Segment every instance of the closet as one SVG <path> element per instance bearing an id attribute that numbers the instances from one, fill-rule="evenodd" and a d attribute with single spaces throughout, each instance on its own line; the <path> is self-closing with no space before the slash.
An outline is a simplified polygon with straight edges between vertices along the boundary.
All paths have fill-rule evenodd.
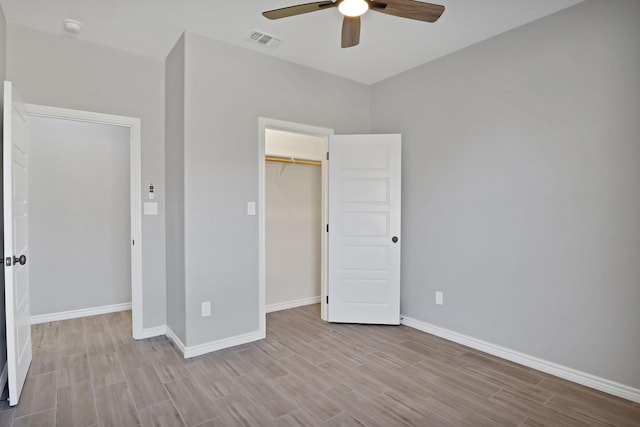
<path id="1" fill-rule="evenodd" d="M 326 138 L 268 129 L 265 133 L 265 265 L 266 287 L 266 311 L 270 312 L 320 302 L 321 286 L 321 239 L 323 230 L 322 223 L 322 159 L 326 154 Z"/>

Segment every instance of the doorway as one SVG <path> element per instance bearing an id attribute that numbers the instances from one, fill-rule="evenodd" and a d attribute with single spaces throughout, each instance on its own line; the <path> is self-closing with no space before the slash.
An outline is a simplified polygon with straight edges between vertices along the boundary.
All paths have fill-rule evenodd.
<path id="1" fill-rule="evenodd" d="M 67 209 L 70 228 L 73 221 L 85 222 L 79 228 L 77 223 L 64 239 L 72 239 L 68 243 L 84 244 L 95 249 L 93 258 L 83 258 L 81 248 L 72 248 L 78 253 L 70 255 L 66 265 L 79 264 L 75 276 L 76 287 L 83 277 L 101 283 L 93 292 L 85 287 L 85 293 L 94 293 L 87 300 L 75 301 L 76 305 L 85 303 L 85 309 L 61 310 L 60 319 L 78 317 L 122 310 L 131 300 L 132 320 L 132 336 L 136 339 L 143 338 L 142 311 L 141 255 L 140 162 L 140 119 L 34 105 L 25 105 L 34 125 L 35 136 L 46 129 L 88 135 L 92 132 L 102 132 L 121 139 L 121 145 L 94 140 L 92 149 L 102 152 L 102 156 L 120 157 L 119 163 L 103 164 L 100 171 L 91 171 L 92 165 L 82 163 L 81 149 L 78 153 L 66 152 L 64 162 L 72 167 L 75 153 L 80 156 L 76 170 L 80 172 L 84 169 L 96 180 L 95 186 L 83 181 L 83 173 L 78 173 L 75 183 L 70 173 L 57 173 L 60 179 L 65 179 L 78 195 L 78 200 L 74 200 L 72 195 L 63 196 L 68 205 L 60 206 L 64 201 L 50 198 L 39 177 L 35 182 L 40 188 L 33 188 L 44 209 L 33 211 L 42 218 L 36 218 L 35 230 L 44 241 L 34 247 L 34 256 L 43 255 L 56 249 L 56 233 L 47 233 L 46 218 L 41 215 L 56 214 L 60 218 Z M 126 281 L 125 285 L 120 284 L 109 290 L 103 288 L 109 285 L 99 276 L 99 268 L 106 269 L 110 265 L 115 271 L 108 277 Z M 59 160 L 63 154 L 48 146 L 35 160 L 47 161 L 46 156 L 56 156 Z M 51 135 L 51 141 L 54 145 L 57 141 L 67 150 L 73 150 L 73 144 L 68 141 L 63 143 L 65 136 L 58 132 L 58 136 Z M 116 301 L 124 299 L 124 304 L 96 304 L 96 301 Z M 109 183 L 100 183 L 99 176 L 106 174 L 112 175 Z M 119 229 L 111 232 L 103 227 L 117 224 Z M 55 267 L 54 257 L 50 257 L 46 262 L 51 268 Z M 94 238 L 81 235 L 93 229 Z M 69 299 L 74 297 L 70 289 L 65 291 Z M 96 212 L 90 204 L 100 205 L 100 209 Z M 57 205 L 56 209 L 45 211 L 46 207 Z M 48 168 L 50 175 L 55 172 L 55 168 Z M 65 185 L 62 181 L 48 185 Z M 63 307 L 64 302 L 58 302 L 58 307 Z M 39 278 L 37 269 L 34 279 Z M 72 282 L 64 285 L 73 287 Z M 46 296 L 47 290 L 40 293 Z M 36 304 L 36 310 L 42 309 Z M 125 296 L 130 293 L 130 300 Z"/>
<path id="2" fill-rule="evenodd" d="M 271 287 L 269 294 L 270 301 L 267 301 L 267 215 L 267 185 L 272 196 L 285 196 L 286 191 L 276 187 L 280 184 L 291 185 L 291 195 L 298 198 L 303 197 L 304 189 L 299 187 L 300 179 L 313 183 L 319 181 L 318 195 L 319 221 L 312 218 L 303 218 L 296 221 L 299 228 L 305 230 L 307 245 L 314 245 L 313 230 L 309 230 L 310 223 L 317 223 L 320 248 L 318 269 L 320 284 L 321 317 L 326 320 L 324 299 L 326 294 L 326 254 L 327 242 L 326 233 L 322 232 L 326 220 L 327 210 L 327 166 L 325 154 L 328 146 L 328 138 L 334 130 L 307 125 L 265 118 L 259 118 L 259 200 L 258 204 L 259 222 L 259 283 L 260 331 L 266 337 L 266 312 L 275 310 L 294 307 L 286 302 L 280 305 L 274 303 L 278 298 L 282 299 L 283 292 L 295 295 L 287 284 L 292 282 L 288 279 L 277 290 Z M 286 257 L 275 256 L 268 260 L 274 268 L 270 268 L 270 279 L 278 280 L 278 270 L 286 269 Z M 276 237 L 283 244 L 295 237 L 290 234 L 296 230 L 287 230 L 286 224 L 271 224 L 289 235 Z M 315 173 L 320 175 L 314 177 L 314 171 L 302 172 L 300 160 L 308 162 L 305 167 L 313 168 L 320 167 Z M 317 297 L 308 296 L 296 300 L 300 303 L 317 303 Z M 308 211 L 313 204 L 303 200 L 298 203 L 304 205 Z M 288 200 L 289 208 L 295 207 L 296 200 Z M 277 142 L 267 150 L 267 140 Z M 305 262 L 310 263 L 310 255 L 302 257 Z M 265 162 L 267 155 L 276 162 Z M 313 278 L 306 274 L 307 282 L 312 282 Z M 277 233 L 271 235 L 272 239 L 277 236 L 278 230 L 269 230 Z M 289 272 L 296 275 L 295 269 L 291 268 Z M 298 177 L 290 176 L 298 172 Z M 272 204 L 271 209 L 278 208 Z"/>
<path id="3" fill-rule="evenodd" d="M 265 245 L 266 309 L 267 313 L 320 302 L 322 216 L 321 195 L 322 159 L 326 152 L 326 138 L 270 129 L 266 129 L 265 200 Z"/>
<path id="4" fill-rule="evenodd" d="M 262 338 L 266 338 L 265 275 L 265 138 L 267 129 L 324 137 L 328 142 L 327 157 L 322 159 L 322 224 L 326 229 L 321 238 L 321 318 L 326 321 L 336 322 L 398 325 L 400 320 L 401 138 L 401 134 L 360 134 L 333 136 L 333 130 L 270 119 L 260 118 L 259 123 L 259 317 Z M 328 293 L 331 292 L 331 312 L 328 308 Z M 329 246 L 329 220 L 333 237 Z M 332 167 L 328 168 L 329 151 L 331 155 Z"/>
<path id="5" fill-rule="evenodd" d="M 32 323 L 40 323 L 71 315 L 93 314 L 97 310 L 127 310 L 131 300 L 130 230 L 129 165 L 129 130 L 124 127 L 32 116 L 29 120 L 29 167 L 28 171 L 30 286 Z"/>

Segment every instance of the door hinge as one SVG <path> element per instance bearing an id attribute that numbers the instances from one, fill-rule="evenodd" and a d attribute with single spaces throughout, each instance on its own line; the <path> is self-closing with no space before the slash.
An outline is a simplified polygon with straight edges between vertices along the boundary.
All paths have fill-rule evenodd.
<path id="1" fill-rule="evenodd" d="M 329 298 L 327 294 L 326 299 L 326 304 L 330 303 L 329 302 Z"/>
<path id="2" fill-rule="evenodd" d="M 132 240 L 132 246 L 135 246 L 135 240 Z"/>
<path id="3" fill-rule="evenodd" d="M 326 227 L 326 231 L 328 234 L 329 230 L 329 226 L 327 223 Z"/>
<path id="4" fill-rule="evenodd" d="M 329 152 L 327 152 L 326 155 L 326 160 L 329 160 Z"/>

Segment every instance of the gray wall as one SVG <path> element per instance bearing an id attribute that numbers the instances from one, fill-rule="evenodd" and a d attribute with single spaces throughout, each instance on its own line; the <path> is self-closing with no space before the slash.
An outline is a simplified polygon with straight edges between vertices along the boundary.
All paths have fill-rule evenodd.
<path id="1" fill-rule="evenodd" d="M 124 127 L 37 117 L 30 117 L 29 122 L 29 167 L 28 171 L 29 235 L 31 315 L 41 315 L 131 302 L 129 129 Z"/>
<path id="2" fill-rule="evenodd" d="M 403 227 L 402 314 L 630 386 L 640 388 L 640 264 L 637 257 L 640 252 L 640 119 L 640 1 L 588 1 L 372 86 L 372 131 L 403 133 Z M 434 305 L 434 291 L 443 290 L 445 306 Z"/>
<path id="3" fill-rule="evenodd" d="M 4 369 L 6 362 L 6 314 L 5 310 L 4 271 L 0 275 L 0 369 Z M 4 82 L 6 74 L 6 21 L 1 5 L 0 7 L 0 81 Z M 0 220 L 2 224 L 0 228 L 0 244 L 4 245 L 4 238 L 3 201 L 0 199 Z M 2 141 L 2 120 L 0 120 L 0 141 Z M 2 188 L 3 178 L 0 172 L 0 188 Z M 4 83 L 0 89 L 0 96 L 3 96 L 3 89 Z M 0 113 L 3 113 L 3 109 L 2 102 L 0 102 Z M 2 160 L 2 150 L 0 150 L 0 163 Z"/>
<path id="4" fill-rule="evenodd" d="M 185 324 L 185 280 L 184 191 L 184 106 L 185 84 L 184 77 L 185 55 L 185 39 L 183 34 L 165 60 L 166 73 L 165 92 L 166 96 L 165 113 L 165 157 L 166 195 L 166 248 L 167 306 L 167 325 L 184 343 L 186 339 Z"/>
<path id="5" fill-rule="evenodd" d="M 369 127 L 369 90 L 367 86 L 248 50 L 242 49 L 194 34 L 186 33 L 185 160 L 185 209 L 186 305 L 187 345 L 191 346 L 233 336 L 257 331 L 259 325 L 258 312 L 258 216 L 246 216 L 247 202 L 258 200 L 258 120 L 260 116 L 334 128 L 337 133 L 366 132 Z M 212 301 L 212 317 L 200 318 L 201 301 Z"/>
<path id="6" fill-rule="evenodd" d="M 143 310 L 143 327 L 148 328 L 166 324 L 164 178 L 164 61 L 118 50 L 64 36 L 58 36 L 15 25 L 9 23 L 7 43 L 7 78 L 13 81 L 25 102 L 141 118 L 142 195 L 146 194 L 146 186 L 150 183 L 156 184 L 156 196 L 159 206 L 159 216 L 142 216 L 142 272 L 144 305 Z"/>
<path id="7" fill-rule="evenodd" d="M 185 88 L 173 77 L 166 82 L 174 100 L 183 91 L 185 120 L 166 127 L 180 148 L 180 129 L 184 126 L 184 195 L 177 180 L 174 197 L 184 197 L 185 301 L 169 299 L 169 311 L 184 319 L 185 341 L 189 346 L 257 330 L 258 322 L 258 217 L 246 217 L 246 201 L 258 201 L 257 118 L 263 116 L 334 128 L 337 133 L 368 132 L 393 132 L 403 133 L 403 256 L 402 311 L 406 315 L 634 387 L 640 387 L 640 309 L 639 264 L 640 240 L 639 144 L 640 76 L 640 3 L 632 0 L 611 2 L 589 1 L 378 84 L 372 88 L 192 34 L 186 35 Z M 164 182 L 164 61 L 15 26 L 8 25 L 7 77 L 15 82 L 27 102 L 142 117 L 143 184 Z M 165 267 L 164 188 L 158 184 L 160 216 L 143 218 L 144 327 L 165 324 L 165 273 L 174 274 L 180 287 L 181 266 Z M 200 302 L 213 301 L 212 317 L 200 318 Z M 445 306 L 433 305 L 434 290 L 445 291 Z M 180 175 L 180 164 L 171 160 L 172 176 Z M 166 69 L 179 74 L 180 60 Z M 181 222 L 177 212 L 169 221 Z"/>
<path id="8" fill-rule="evenodd" d="M 320 286 L 321 241 L 322 225 L 321 186 L 322 170 L 320 166 L 266 162 L 265 169 L 265 255 L 266 305 L 282 303 L 320 296 L 321 291 Z"/>

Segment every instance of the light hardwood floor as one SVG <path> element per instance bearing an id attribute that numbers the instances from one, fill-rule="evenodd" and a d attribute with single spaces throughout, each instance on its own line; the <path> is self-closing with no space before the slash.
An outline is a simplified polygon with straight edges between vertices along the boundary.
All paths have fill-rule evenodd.
<path id="1" fill-rule="evenodd" d="M 20 403 L 16 408 L 0 407 L 0 426 L 116 426 L 314 426 L 535 426 L 546 425 L 605 426 L 640 426 L 640 405 L 589 389 L 406 327 L 328 324 L 319 320 L 319 306 L 315 305 L 268 314 L 266 340 L 184 360 L 165 337 L 132 341 L 130 311 L 38 325 L 32 328 L 34 357 Z"/>

